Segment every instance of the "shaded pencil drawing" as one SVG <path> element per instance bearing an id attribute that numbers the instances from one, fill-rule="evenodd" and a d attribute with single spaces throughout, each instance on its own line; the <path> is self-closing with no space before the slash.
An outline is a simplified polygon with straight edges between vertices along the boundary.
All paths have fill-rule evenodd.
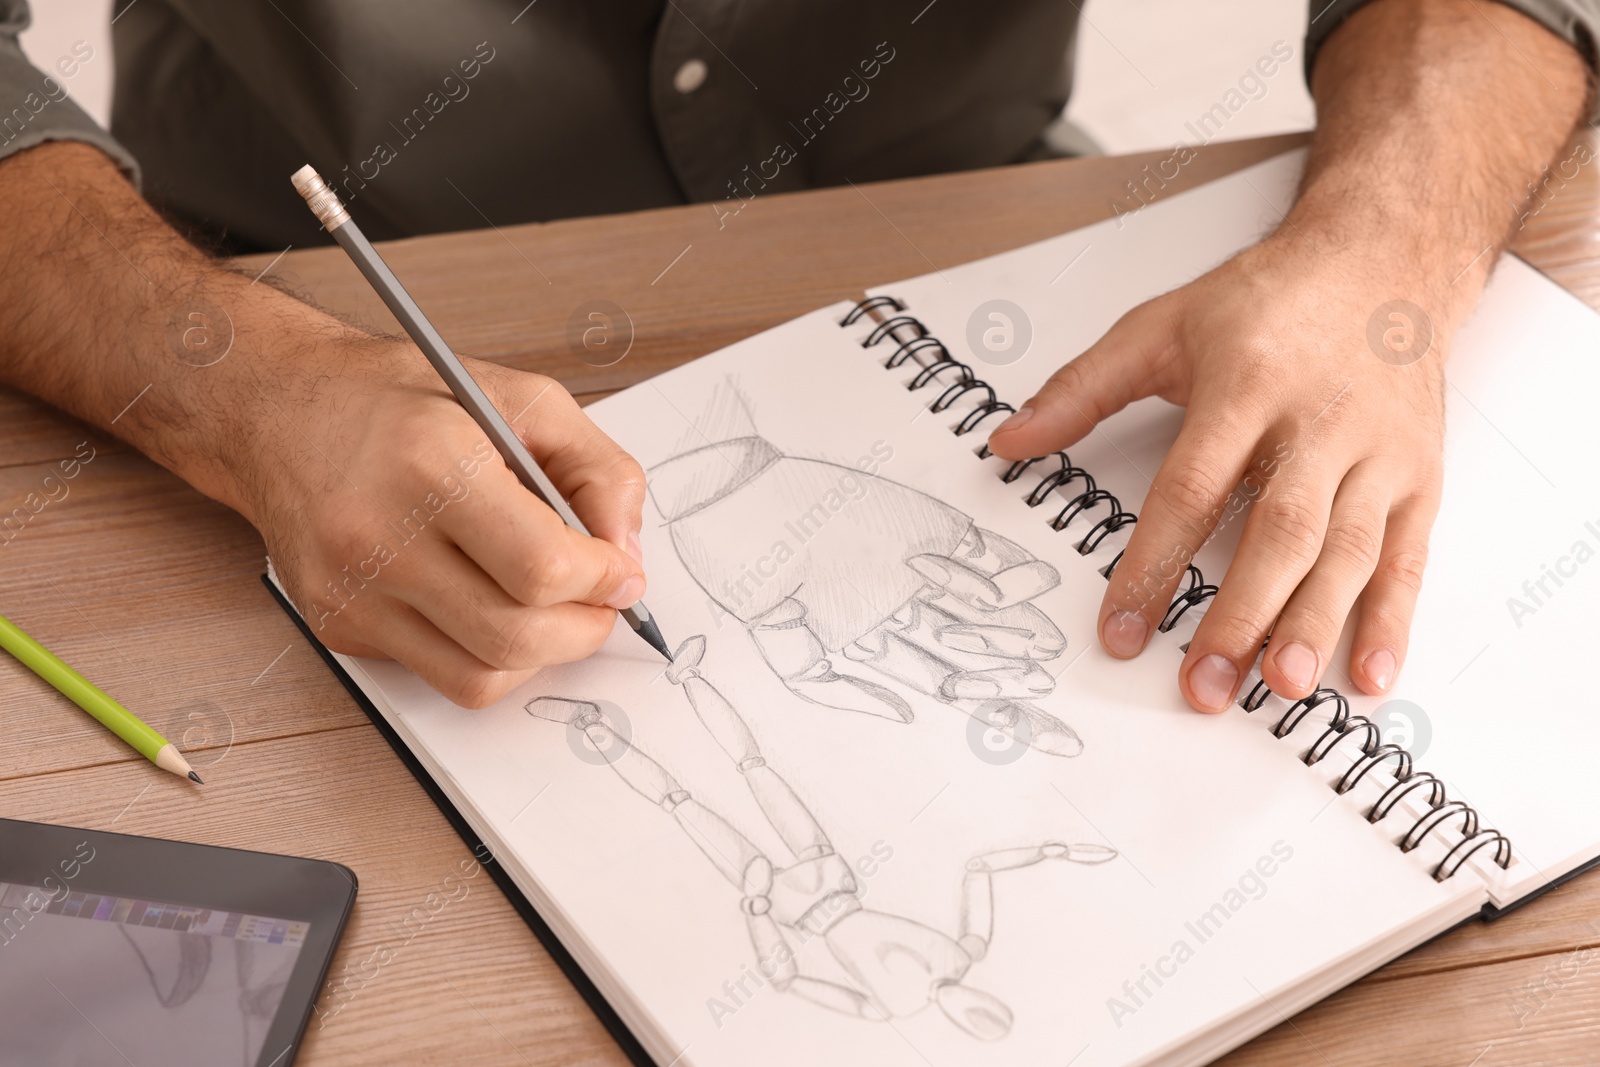
<path id="1" fill-rule="evenodd" d="M 700 722 L 742 775 L 761 813 L 793 858 L 777 864 L 720 814 L 703 805 L 639 747 L 615 732 L 597 703 L 579 699 L 540 696 L 525 705 L 530 714 L 582 731 L 624 783 L 673 818 L 711 863 L 743 896 L 741 907 L 760 973 L 776 989 L 841 1013 L 879 1022 L 915 1014 L 934 1002 L 953 1023 L 976 1039 L 1003 1038 L 1012 1028 L 1012 1012 L 1000 998 L 966 983 L 970 969 L 987 954 L 993 931 L 993 875 L 1050 861 L 1097 865 L 1115 857 L 1114 850 L 1094 844 L 1052 842 L 985 853 L 968 860 L 961 884 L 959 913 L 954 936 L 898 914 L 866 907 L 851 865 L 839 855 L 803 801 L 767 761 L 739 711 L 699 672 L 706 645 L 702 635 L 681 644 L 667 677 L 683 689 Z M 820 936 L 838 972 L 809 973 L 799 957 L 798 947 Z"/>
<path id="2" fill-rule="evenodd" d="M 648 488 L 684 567 L 722 613 L 743 623 L 766 661 L 792 692 L 808 702 L 910 722 L 914 711 L 890 681 L 954 707 L 1020 743 L 1052 755 L 1077 756 L 1083 745 L 1074 729 L 1028 700 L 1052 692 L 1055 677 L 1040 664 L 1062 656 L 1066 637 L 1032 601 L 1061 581 L 1057 570 L 938 498 L 876 474 L 887 445 L 856 467 L 784 454 L 760 435 L 732 381 L 715 393 L 693 436 L 678 453 L 648 470 Z"/>

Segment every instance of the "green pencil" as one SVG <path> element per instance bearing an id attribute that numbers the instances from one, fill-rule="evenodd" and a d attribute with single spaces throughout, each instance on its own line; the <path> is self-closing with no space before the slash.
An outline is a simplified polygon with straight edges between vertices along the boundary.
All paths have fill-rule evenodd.
<path id="1" fill-rule="evenodd" d="M 173 745 L 157 732 L 3 616 L 0 616 L 0 645 L 25 666 L 96 719 L 159 768 L 201 783 L 201 778 Z"/>

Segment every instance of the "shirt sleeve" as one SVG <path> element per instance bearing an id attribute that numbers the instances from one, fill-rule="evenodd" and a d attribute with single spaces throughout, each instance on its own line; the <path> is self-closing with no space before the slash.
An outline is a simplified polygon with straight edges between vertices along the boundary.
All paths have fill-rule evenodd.
<path id="1" fill-rule="evenodd" d="M 1600 65 L 1596 42 L 1600 40 L 1600 0 L 1496 0 L 1531 18 L 1574 46 L 1590 69 L 1591 79 Z M 1330 33 L 1369 0 L 1310 0 L 1310 20 L 1304 46 L 1304 72 L 1308 87 L 1317 52 Z M 1591 124 L 1600 122 L 1600 97 L 1594 101 L 1589 120 Z"/>
<path id="2" fill-rule="evenodd" d="M 94 145 L 112 159 L 138 185 L 140 177 L 137 161 L 67 95 L 70 79 L 82 63 L 95 61 L 92 52 L 87 59 L 78 54 L 63 56 L 49 74 L 33 66 L 21 50 L 18 36 L 30 25 L 31 17 L 27 0 L 0 0 L 0 159 L 51 140 L 75 140 Z"/>

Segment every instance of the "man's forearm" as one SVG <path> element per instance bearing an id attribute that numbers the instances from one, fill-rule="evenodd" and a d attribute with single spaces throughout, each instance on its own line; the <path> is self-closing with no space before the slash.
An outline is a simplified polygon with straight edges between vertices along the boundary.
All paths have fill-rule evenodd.
<path id="1" fill-rule="evenodd" d="M 38 146 L 0 162 L 0 194 L 11 216 L 0 232 L 0 382 L 25 390 L 120 436 L 256 525 L 283 584 L 327 647 L 355 656 L 393 656 L 458 704 L 486 707 L 546 665 L 586 657 L 610 637 L 618 609 L 637 603 L 645 590 L 638 539 L 644 480 L 639 466 L 590 422 L 565 390 L 542 376 L 469 359 L 470 371 L 499 410 L 531 415 L 519 428 L 527 445 L 593 534 L 576 532 L 522 486 L 414 345 L 357 330 L 264 284 L 254 284 L 191 247 L 146 205 L 106 157 L 91 147 L 63 143 Z"/>
<path id="2" fill-rule="evenodd" d="M 0 162 L 0 193 L 10 218 L 0 232 L 0 380 L 122 437 L 208 494 L 251 517 L 253 506 L 231 449 L 272 422 L 272 404 L 287 404 L 269 354 L 299 347 L 308 361 L 322 344 L 333 350 L 365 337 L 302 302 L 227 269 L 187 243 L 147 205 L 106 156 L 85 144 L 64 142 L 41 145 Z"/>
<path id="3" fill-rule="evenodd" d="M 1319 119 L 1302 191 L 1282 236 L 1302 236 L 1343 270 L 1379 272 L 1395 279 L 1396 295 L 1416 301 L 1447 333 L 1470 311 L 1499 251 L 1513 232 L 1522 206 L 1587 109 L 1589 89 L 1586 67 L 1575 49 L 1524 15 L 1493 0 L 1373 0 L 1330 35 L 1317 58 L 1312 84 Z"/>

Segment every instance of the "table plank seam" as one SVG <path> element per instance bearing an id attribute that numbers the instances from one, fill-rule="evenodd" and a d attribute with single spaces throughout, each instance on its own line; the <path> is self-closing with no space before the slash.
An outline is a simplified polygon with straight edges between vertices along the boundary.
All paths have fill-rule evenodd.
<path id="1" fill-rule="evenodd" d="M 47 778 L 51 776 L 109 767 L 117 767 L 148 762 L 141 757 L 133 755 L 126 758 L 105 760 L 60 767 L 24 774 L 0 776 L 0 784 L 25 782 Z M 369 720 L 347 724 L 232 742 L 225 751 L 232 751 L 246 747 L 364 729 L 377 729 Z M 191 757 L 197 753 L 216 751 L 217 746 L 184 750 L 184 756 Z M 207 767 L 196 767 L 204 778 Z"/>

